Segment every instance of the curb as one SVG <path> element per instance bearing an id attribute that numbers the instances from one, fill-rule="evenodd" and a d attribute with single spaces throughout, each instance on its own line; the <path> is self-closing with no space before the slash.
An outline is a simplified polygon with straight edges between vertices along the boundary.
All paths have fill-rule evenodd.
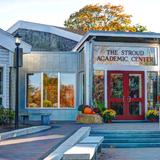
<path id="1" fill-rule="evenodd" d="M 65 151 L 66 151 L 81 140 L 86 137 L 90 134 L 91 128 L 89 127 L 82 127 L 77 131 L 65 141 L 55 150 L 42 160 L 61 160 L 61 158 L 62 158 Z"/>
<path id="2" fill-rule="evenodd" d="M 39 132 L 45 130 L 50 129 L 48 128 L 52 128 L 49 126 L 33 126 L 35 127 L 31 127 L 20 129 L 15 130 L 3 133 L 0 133 L 0 141 L 3 140 L 11 138 L 13 138 L 21 136 L 30 134 Z"/>

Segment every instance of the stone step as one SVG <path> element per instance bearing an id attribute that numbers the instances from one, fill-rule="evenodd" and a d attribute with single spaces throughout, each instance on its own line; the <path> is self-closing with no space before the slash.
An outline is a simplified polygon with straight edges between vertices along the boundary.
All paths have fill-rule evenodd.
<path id="1" fill-rule="evenodd" d="M 104 148 L 140 148 L 155 147 L 160 147 L 160 143 L 103 143 L 102 146 Z"/>
<path id="2" fill-rule="evenodd" d="M 91 134 L 131 134 L 129 133 L 134 134 L 138 134 L 136 133 L 141 134 L 145 134 L 143 133 L 148 134 L 158 134 L 159 133 L 160 135 L 160 129 L 159 131 L 155 130 L 156 131 L 152 130 L 151 131 L 145 130 L 113 130 L 109 131 L 99 130 L 93 130 L 92 129 Z"/>
<path id="3" fill-rule="evenodd" d="M 155 147 L 160 147 L 160 131 L 140 131 L 136 130 L 132 131 L 123 130 L 119 131 L 118 130 L 116 131 L 92 131 L 91 134 L 93 136 L 104 136 L 104 140 L 102 144 L 102 147 L 107 148 L 130 148 Z"/>
<path id="4" fill-rule="evenodd" d="M 151 134 L 140 134 L 136 133 L 138 134 L 124 133 L 126 134 L 91 134 L 91 136 L 104 136 L 104 139 L 113 138 L 117 139 L 118 137 L 118 139 L 121 138 L 154 138 L 152 137 L 156 138 L 160 138 L 160 134 L 156 134 L 158 133 L 154 134 L 153 133 Z"/>
<path id="5" fill-rule="evenodd" d="M 116 139 L 111 139 L 107 138 L 105 139 L 104 139 L 103 143 L 157 143 L 158 142 L 159 143 L 160 142 L 160 138 L 130 138 Z"/>

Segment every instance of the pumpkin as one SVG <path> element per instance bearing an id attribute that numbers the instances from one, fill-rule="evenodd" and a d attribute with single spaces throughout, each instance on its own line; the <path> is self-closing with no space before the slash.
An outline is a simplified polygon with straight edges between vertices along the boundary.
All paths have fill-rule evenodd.
<path id="1" fill-rule="evenodd" d="M 86 114 L 93 114 L 93 110 L 91 108 L 87 107 L 85 107 L 83 113 Z"/>

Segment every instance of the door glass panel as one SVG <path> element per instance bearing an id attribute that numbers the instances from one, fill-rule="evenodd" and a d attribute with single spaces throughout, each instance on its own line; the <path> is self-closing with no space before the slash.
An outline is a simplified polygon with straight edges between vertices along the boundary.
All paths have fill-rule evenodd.
<path id="1" fill-rule="evenodd" d="M 129 111 L 130 115 L 132 115 L 137 116 L 142 115 L 142 107 L 141 102 L 132 102 L 130 103 L 129 104 Z"/>
<path id="2" fill-rule="evenodd" d="M 157 92 L 158 74 L 157 72 L 147 72 L 147 96 L 148 104 L 148 108 L 154 108 L 156 106 L 157 102 Z"/>
<path id="3" fill-rule="evenodd" d="M 141 74 L 129 74 L 129 96 L 132 98 L 141 98 L 142 96 L 142 79 Z"/>
<path id="4" fill-rule="evenodd" d="M 122 98 L 123 96 L 123 74 L 111 74 L 111 81 L 110 85 L 111 89 L 111 97 L 114 98 Z"/>
<path id="5" fill-rule="evenodd" d="M 104 103 L 104 71 L 94 71 L 93 80 L 93 95 L 92 93 L 93 97 L 93 102 L 99 102 Z"/>
<path id="6" fill-rule="evenodd" d="M 111 106 L 110 108 L 116 111 L 116 115 L 123 115 L 123 103 L 121 102 L 113 102 L 112 101 Z"/>

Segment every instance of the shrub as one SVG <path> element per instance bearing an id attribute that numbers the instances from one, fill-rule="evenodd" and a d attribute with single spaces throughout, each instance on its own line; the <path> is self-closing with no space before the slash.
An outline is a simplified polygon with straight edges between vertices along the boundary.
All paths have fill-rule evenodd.
<path id="1" fill-rule="evenodd" d="M 15 113 L 12 109 L 1 107 L 0 108 L 0 125 L 7 125 L 12 123 L 14 119 L 15 115 Z"/>
<path id="2" fill-rule="evenodd" d="M 116 112 L 112 109 L 106 109 L 102 114 L 104 120 L 107 121 L 113 120 L 116 116 Z"/>
<path id="3" fill-rule="evenodd" d="M 98 111 L 101 116 L 105 110 L 106 110 L 105 105 L 104 103 L 99 101 L 95 101 L 94 104 Z"/>
<path id="4" fill-rule="evenodd" d="M 159 112 L 158 111 L 154 109 L 151 109 L 147 111 L 146 115 L 147 119 L 151 120 L 152 119 L 158 119 L 159 117 Z"/>

